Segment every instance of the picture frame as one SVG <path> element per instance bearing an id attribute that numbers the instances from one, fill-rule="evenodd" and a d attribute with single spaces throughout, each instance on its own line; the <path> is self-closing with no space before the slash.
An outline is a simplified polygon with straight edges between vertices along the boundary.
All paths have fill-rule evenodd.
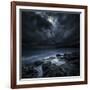
<path id="1" fill-rule="evenodd" d="M 73 5 L 63 4 L 43 3 L 23 2 L 16 1 L 12 1 L 11 4 L 11 87 L 12 89 L 17 88 L 27 88 L 38 87 L 59 86 L 74 85 L 87 84 L 88 82 L 87 61 L 87 6 L 81 5 Z"/>

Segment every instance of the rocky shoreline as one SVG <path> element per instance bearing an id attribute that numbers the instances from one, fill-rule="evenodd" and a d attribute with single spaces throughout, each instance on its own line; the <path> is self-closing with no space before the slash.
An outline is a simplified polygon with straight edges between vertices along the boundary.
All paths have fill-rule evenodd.
<path id="1" fill-rule="evenodd" d="M 29 64 L 24 64 L 23 62 L 22 67 L 22 74 L 21 78 L 35 78 L 50 77 L 57 77 L 72 76 L 79 76 L 80 74 L 80 61 L 79 52 L 77 53 L 78 52 L 75 52 L 71 53 L 66 53 L 60 54 L 56 54 L 55 57 L 51 57 L 45 58 L 42 60 L 38 60 L 34 62 L 31 64 L 27 63 Z"/>

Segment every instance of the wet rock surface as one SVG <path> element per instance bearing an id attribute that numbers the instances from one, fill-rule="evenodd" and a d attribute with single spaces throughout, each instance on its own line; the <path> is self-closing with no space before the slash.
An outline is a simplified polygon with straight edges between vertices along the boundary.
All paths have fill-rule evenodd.
<path id="1" fill-rule="evenodd" d="M 64 53 L 63 55 L 59 54 L 56 54 L 55 57 L 50 57 L 43 60 L 38 60 L 32 63 L 26 63 L 28 64 L 22 63 L 22 73 L 21 78 L 36 78 L 51 77 L 57 77 L 72 76 L 79 76 L 80 74 L 80 60 L 79 53 L 75 53 L 75 52 L 70 54 Z"/>

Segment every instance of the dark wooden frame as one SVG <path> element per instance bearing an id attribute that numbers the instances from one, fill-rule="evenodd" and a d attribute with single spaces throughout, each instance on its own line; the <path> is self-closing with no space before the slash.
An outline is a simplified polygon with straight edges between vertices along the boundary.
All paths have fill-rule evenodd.
<path id="1" fill-rule="evenodd" d="M 88 77 L 87 69 L 88 65 L 87 67 L 87 6 L 77 5 L 73 5 L 59 4 L 40 3 L 25 2 L 21 2 L 17 1 L 19 2 L 12 1 L 11 4 L 11 87 L 12 89 L 17 88 L 24 88 L 39 87 L 54 86 L 59 86 L 72 85 L 87 84 L 88 80 L 87 75 Z M 66 8 L 83 9 L 85 10 L 84 14 L 85 12 L 85 26 L 84 30 L 85 28 L 84 34 L 85 32 L 85 43 L 84 41 L 85 47 L 84 46 L 85 51 L 84 53 L 85 55 L 85 59 L 84 57 L 85 61 L 85 66 L 84 70 L 85 70 L 84 74 L 85 78 L 84 76 L 84 81 L 67 82 L 53 83 L 36 84 L 29 84 L 25 85 L 27 84 L 23 85 L 16 85 L 16 77 L 17 79 L 16 74 L 16 7 L 17 5 L 22 6 L 36 6 L 47 7 L 51 7 Z"/>

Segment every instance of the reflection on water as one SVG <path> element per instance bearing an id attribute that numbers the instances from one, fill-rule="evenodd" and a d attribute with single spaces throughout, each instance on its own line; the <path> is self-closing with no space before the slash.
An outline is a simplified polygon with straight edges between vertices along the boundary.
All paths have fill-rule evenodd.
<path id="1" fill-rule="evenodd" d="M 47 77 L 56 77 L 71 76 L 79 76 L 80 74 L 80 58 L 79 49 L 77 48 L 74 49 L 70 48 L 68 49 L 60 49 L 56 50 L 58 49 L 54 50 L 56 49 L 49 50 L 51 49 L 47 50 L 48 49 L 44 50 L 36 50 L 30 51 L 30 57 L 29 54 L 27 56 L 23 56 L 22 59 L 22 76 L 20 77 L 25 78 L 32 78 Z"/>

